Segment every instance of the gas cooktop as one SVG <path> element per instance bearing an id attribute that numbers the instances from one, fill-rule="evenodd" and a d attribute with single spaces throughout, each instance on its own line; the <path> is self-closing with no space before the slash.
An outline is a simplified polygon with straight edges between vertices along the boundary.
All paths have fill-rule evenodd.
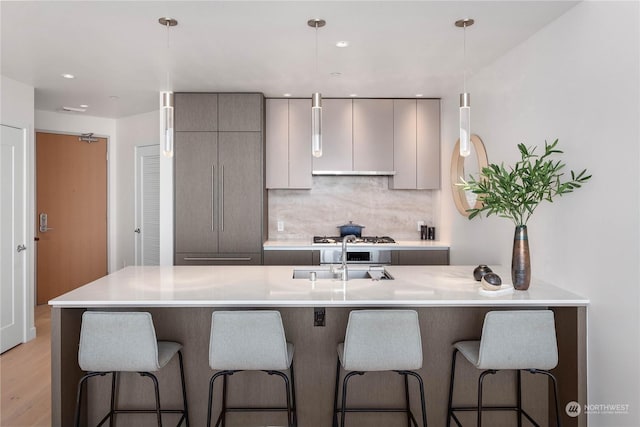
<path id="1" fill-rule="evenodd" d="M 348 243 L 363 244 L 391 244 L 396 243 L 395 240 L 390 237 L 386 236 L 363 236 L 361 237 L 357 237 L 353 242 Z M 314 236 L 313 243 L 318 244 L 322 244 L 341 243 L 344 237 L 338 236 Z"/>

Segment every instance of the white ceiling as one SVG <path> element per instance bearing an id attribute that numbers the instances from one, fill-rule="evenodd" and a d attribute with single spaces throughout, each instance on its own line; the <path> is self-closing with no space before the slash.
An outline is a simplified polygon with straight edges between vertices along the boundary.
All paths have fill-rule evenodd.
<path id="1" fill-rule="evenodd" d="M 575 5 L 576 1 L 377 1 L 292 1 L 288 2 L 206 1 L 2 1 L 0 5 L 1 23 L 1 74 L 35 87 L 37 109 L 57 111 L 63 106 L 89 105 L 86 115 L 116 118 L 154 110 L 158 104 L 158 91 L 257 91 L 274 98 L 290 92 L 294 97 L 310 97 L 311 92 L 320 91 L 326 97 L 346 97 L 354 93 L 361 97 L 413 97 L 420 92 L 427 97 L 442 97 L 448 91 L 461 89 L 463 61 L 463 30 L 454 26 L 455 20 L 468 17 L 476 19 L 476 24 L 467 29 L 467 64 L 471 73 L 501 56 Z M 309 18 L 324 18 L 328 25 L 318 30 L 319 66 L 315 73 L 315 30 L 305 24 Z M 168 30 L 157 22 L 164 15 L 179 20 L 179 25 Z M 339 40 L 349 41 L 350 47 L 340 49 L 334 45 Z M 73 80 L 62 79 L 63 72 L 77 75 Z"/>

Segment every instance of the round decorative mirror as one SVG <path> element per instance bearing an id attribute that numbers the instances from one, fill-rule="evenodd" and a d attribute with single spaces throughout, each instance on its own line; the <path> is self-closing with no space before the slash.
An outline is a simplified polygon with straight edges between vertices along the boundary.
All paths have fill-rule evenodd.
<path id="1" fill-rule="evenodd" d="M 472 133 L 471 138 L 471 153 L 467 158 L 460 156 L 460 140 L 456 141 L 452 156 L 450 173 L 453 198 L 457 209 L 463 216 L 469 216 L 468 209 L 477 208 L 481 208 L 481 203 L 476 200 L 476 195 L 470 192 L 466 192 L 462 188 L 455 183 L 461 183 L 461 177 L 466 179 L 471 175 L 477 178 L 484 167 L 488 167 L 488 159 L 484 144 L 478 135 Z"/>

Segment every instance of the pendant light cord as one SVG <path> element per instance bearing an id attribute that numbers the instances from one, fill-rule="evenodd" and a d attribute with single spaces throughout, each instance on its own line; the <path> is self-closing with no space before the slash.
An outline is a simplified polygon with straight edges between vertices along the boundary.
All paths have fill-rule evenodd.
<path id="1" fill-rule="evenodd" d="M 315 25 L 315 71 L 316 85 L 318 85 L 319 78 L 318 73 L 318 22 L 316 22 Z"/>
<path id="2" fill-rule="evenodd" d="M 170 77 L 170 59 L 169 61 L 170 55 L 170 23 L 168 20 L 166 24 L 167 36 L 167 42 L 166 49 L 167 47 L 166 60 L 166 87 L 168 91 L 169 89 Z"/>
<path id="3" fill-rule="evenodd" d="M 463 27 L 463 92 L 466 93 L 466 75 L 467 71 L 466 58 L 466 26 L 467 28 L 466 22 Z"/>

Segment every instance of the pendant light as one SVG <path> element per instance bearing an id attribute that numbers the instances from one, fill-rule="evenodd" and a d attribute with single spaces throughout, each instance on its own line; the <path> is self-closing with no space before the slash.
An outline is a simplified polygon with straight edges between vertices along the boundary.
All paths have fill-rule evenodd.
<path id="1" fill-rule="evenodd" d="M 311 113 L 312 125 L 311 129 L 312 135 L 312 155 L 315 157 L 322 157 L 322 98 L 321 93 L 315 91 L 312 95 L 312 104 Z M 322 27 L 326 25 L 326 21 L 322 19 L 309 19 L 307 25 L 315 29 L 315 66 L 316 80 L 318 75 L 318 28 Z"/>
<path id="2" fill-rule="evenodd" d="M 470 156 L 471 148 L 471 144 L 470 137 L 471 133 L 470 124 L 470 95 L 466 90 L 466 28 L 474 24 L 474 19 L 462 19 L 455 22 L 455 26 L 458 27 L 463 28 L 464 35 L 463 48 L 463 65 L 464 69 L 463 74 L 463 93 L 460 94 L 460 110 L 459 114 L 460 120 L 459 126 L 460 130 L 460 155 L 464 157 Z"/>
<path id="3" fill-rule="evenodd" d="M 174 112 L 173 91 L 160 91 L 160 119 L 161 135 L 160 135 L 162 150 L 164 156 L 169 158 L 173 157 L 174 149 Z M 166 58 L 169 59 L 169 28 L 178 25 L 178 21 L 172 18 L 162 17 L 157 21 L 162 25 L 166 27 L 167 31 L 167 53 Z M 167 88 L 170 88 L 169 68 L 169 64 L 167 64 Z"/>

